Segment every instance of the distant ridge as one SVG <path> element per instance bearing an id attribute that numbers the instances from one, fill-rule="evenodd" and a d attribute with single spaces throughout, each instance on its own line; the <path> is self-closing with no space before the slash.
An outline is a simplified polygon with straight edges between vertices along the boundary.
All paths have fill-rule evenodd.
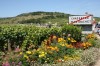
<path id="1" fill-rule="evenodd" d="M 55 24 L 56 23 L 60 25 L 66 24 L 68 21 L 68 17 L 72 14 L 67 14 L 60 12 L 48 12 L 40 11 L 36 11 L 38 12 L 34 12 L 24 13 L 20 14 L 15 17 L 14 17 L 0 18 L 0 24 L 31 24 L 29 23 L 34 24 L 39 24 L 37 23 L 42 24 L 50 23 Z M 95 17 L 96 21 L 100 21 L 100 18 L 99 17 Z"/>

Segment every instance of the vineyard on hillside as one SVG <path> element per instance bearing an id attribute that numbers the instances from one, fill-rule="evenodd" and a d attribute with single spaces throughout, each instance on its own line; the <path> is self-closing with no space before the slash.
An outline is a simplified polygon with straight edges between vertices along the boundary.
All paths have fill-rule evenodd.
<path id="1" fill-rule="evenodd" d="M 15 17 L 1 18 L 0 19 L 0 24 L 46 24 L 47 23 L 48 24 L 50 22 L 53 24 L 57 23 L 59 25 L 66 24 L 64 23 L 68 22 L 68 20 L 69 14 L 66 14 L 58 12 L 49 12 L 37 11 L 39 12 L 35 12 L 25 13 L 21 14 Z"/>
<path id="2" fill-rule="evenodd" d="M 36 12 L 32 12 L 19 14 L 19 15 L 14 17 L 0 18 L 0 24 L 32 24 L 39 25 L 37 24 L 43 25 L 51 23 L 52 24 L 58 24 L 56 25 L 61 26 L 67 23 L 68 23 L 68 19 L 70 15 L 71 15 L 73 14 L 69 14 L 58 12 L 48 12 L 38 11 Z M 98 17 L 94 17 L 97 22 L 99 22 L 100 20 L 100 18 Z"/>

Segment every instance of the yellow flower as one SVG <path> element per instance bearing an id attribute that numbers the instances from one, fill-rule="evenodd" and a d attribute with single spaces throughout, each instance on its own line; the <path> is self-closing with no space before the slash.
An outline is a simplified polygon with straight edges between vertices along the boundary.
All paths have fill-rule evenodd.
<path id="1" fill-rule="evenodd" d="M 71 40 L 69 37 L 68 40 Z"/>
<path id="2" fill-rule="evenodd" d="M 71 39 L 71 42 L 75 42 L 77 41 L 73 39 L 72 41 Z"/>
<path id="3" fill-rule="evenodd" d="M 89 46 L 91 46 L 93 45 L 89 43 Z"/>
<path id="4" fill-rule="evenodd" d="M 26 51 L 27 54 L 31 54 L 31 51 Z"/>
<path id="5" fill-rule="evenodd" d="M 45 56 L 45 54 L 40 54 L 39 56 L 40 58 Z"/>
<path id="6" fill-rule="evenodd" d="M 61 44 L 61 46 L 65 46 L 65 44 Z"/>
<path id="7" fill-rule="evenodd" d="M 37 51 L 41 51 L 41 48 L 38 48 Z"/>
<path id="8" fill-rule="evenodd" d="M 47 52 L 42 51 L 38 52 L 41 53 L 39 55 L 40 59 L 41 57 L 45 57 L 47 53 Z"/>
<path id="9" fill-rule="evenodd" d="M 41 57 L 45 57 L 47 53 L 46 52 L 42 52 L 39 56 L 41 59 Z"/>
<path id="10" fill-rule="evenodd" d="M 28 59 L 29 58 L 25 53 L 24 58 Z"/>
<path id="11" fill-rule="evenodd" d="M 55 47 L 55 50 L 58 51 L 59 51 L 58 47 Z"/>
<path id="12" fill-rule="evenodd" d="M 62 38 L 58 38 L 58 42 L 63 42 L 65 40 Z"/>
<path id="13" fill-rule="evenodd" d="M 22 55 L 22 52 L 18 53 L 21 55 Z"/>
<path id="14" fill-rule="evenodd" d="M 72 41 L 70 42 L 76 42 L 76 40 L 72 38 L 69 38 L 67 39 Z"/>

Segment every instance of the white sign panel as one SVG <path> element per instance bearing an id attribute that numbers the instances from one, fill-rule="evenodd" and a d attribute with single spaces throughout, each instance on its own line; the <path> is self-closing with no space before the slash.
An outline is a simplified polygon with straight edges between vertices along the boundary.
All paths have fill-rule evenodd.
<path id="1" fill-rule="evenodd" d="M 89 15 L 84 15 L 82 16 L 69 16 L 69 23 L 76 24 L 92 24 L 93 16 Z"/>

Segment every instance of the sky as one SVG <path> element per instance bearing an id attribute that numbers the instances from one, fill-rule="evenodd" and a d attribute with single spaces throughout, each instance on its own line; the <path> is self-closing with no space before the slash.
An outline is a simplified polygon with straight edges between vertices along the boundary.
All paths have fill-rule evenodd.
<path id="1" fill-rule="evenodd" d="M 100 0 L 0 0 L 0 17 L 13 17 L 23 13 L 34 12 L 39 11 L 54 12 L 62 12 L 67 14 L 68 12 L 68 14 L 79 15 L 84 15 L 86 11 L 87 12 L 90 14 L 92 14 L 97 17 L 100 17 L 100 7 L 99 9 L 100 4 Z"/>

